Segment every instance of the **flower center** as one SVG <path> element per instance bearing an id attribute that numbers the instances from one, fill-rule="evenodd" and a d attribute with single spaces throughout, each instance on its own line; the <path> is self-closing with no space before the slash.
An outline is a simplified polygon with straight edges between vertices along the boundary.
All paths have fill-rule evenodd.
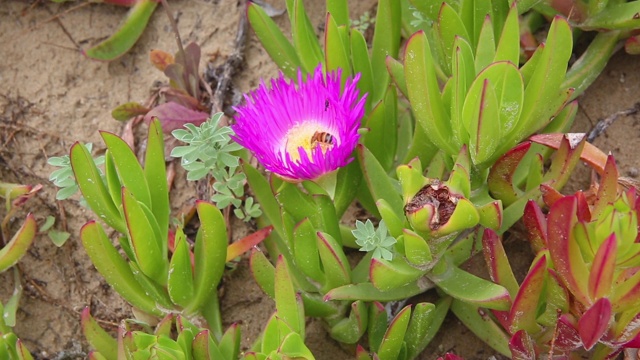
<path id="1" fill-rule="evenodd" d="M 300 154 L 298 149 L 301 148 L 305 151 L 309 159 L 312 161 L 312 154 L 314 149 L 319 146 L 324 154 L 336 144 L 336 140 L 335 136 L 317 123 L 309 122 L 304 122 L 306 123 L 299 124 L 290 129 L 284 137 L 284 145 L 282 151 L 289 153 L 291 160 L 298 162 L 300 159 Z"/>

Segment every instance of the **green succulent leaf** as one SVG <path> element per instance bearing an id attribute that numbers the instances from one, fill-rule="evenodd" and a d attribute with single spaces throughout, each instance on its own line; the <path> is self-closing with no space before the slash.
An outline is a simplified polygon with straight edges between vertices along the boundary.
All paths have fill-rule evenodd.
<path id="1" fill-rule="evenodd" d="M 178 229 L 175 234 L 175 249 L 170 262 L 168 274 L 167 287 L 168 293 L 174 303 L 184 307 L 188 305 L 194 294 L 194 278 L 192 270 L 192 266 L 189 248 L 184 234 L 182 230 Z"/>
<path id="2" fill-rule="evenodd" d="M 517 66 L 519 64 L 520 50 L 520 32 L 517 7 L 512 5 L 505 20 L 495 53 L 494 62 L 507 61 Z"/>
<path id="3" fill-rule="evenodd" d="M 434 304 L 421 302 L 415 305 L 406 333 L 404 340 L 407 348 L 407 358 L 410 359 L 414 358 L 422 352 L 430 340 L 429 335 L 429 330 L 433 325 L 433 321 L 436 315 L 436 307 Z"/>
<path id="4" fill-rule="evenodd" d="M 145 164 L 144 173 L 149 192 L 151 199 L 150 207 L 154 217 L 157 221 L 159 230 L 160 230 L 162 253 L 167 255 L 167 241 L 169 222 L 170 209 L 169 198 L 164 152 L 164 137 L 160 122 L 156 119 L 150 125 L 147 144 L 147 148 L 145 156 Z"/>
<path id="5" fill-rule="evenodd" d="M 133 252 L 135 261 L 143 273 L 155 281 L 159 284 L 166 284 L 166 278 L 168 267 L 168 262 L 166 258 L 166 254 L 162 253 L 161 237 L 159 238 L 160 231 L 154 218 L 148 216 L 149 210 L 143 203 L 139 202 L 127 188 L 122 188 L 122 199 L 124 215 L 127 225 L 127 233 L 131 248 Z"/>
<path id="6" fill-rule="evenodd" d="M 275 271 L 274 288 L 277 316 L 289 326 L 293 332 L 304 336 L 305 326 L 304 314 L 301 300 L 296 294 L 292 280 L 290 276 L 286 262 L 283 257 L 279 257 L 277 261 Z"/>
<path id="7" fill-rule="evenodd" d="M 317 235 L 317 244 L 325 275 L 325 282 L 323 285 L 323 291 L 327 291 L 334 288 L 350 283 L 351 271 L 349 263 L 345 255 L 340 246 L 330 234 L 318 232 Z"/>
<path id="8" fill-rule="evenodd" d="M 98 271 L 113 288 L 127 301 L 134 306 L 150 314 L 161 316 L 161 311 L 156 306 L 155 301 L 150 296 L 146 295 L 145 291 L 136 280 L 129 266 L 108 239 L 101 225 L 92 221 L 83 226 L 81 230 L 80 235 L 83 245 L 92 262 Z"/>
<path id="9" fill-rule="evenodd" d="M 111 196 L 93 159 L 87 148 L 79 143 L 75 143 L 71 148 L 70 159 L 76 181 L 89 207 L 106 223 L 121 233 L 127 232 L 125 223 Z"/>
<path id="10" fill-rule="evenodd" d="M 590 16 L 578 26 L 582 29 L 587 30 L 597 30 L 601 29 L 614 30 L 626 30 L 637 29 L 640 25 L 640 19 L 637 15 L 640 11 L 640 2 L 636 1 L 629 1 L 610 5 L 606 8 L 599 12 Z"/>
<path id="11" fill-rule="evenodd" d="M 356 301 L 351 304 L 351 310 L 348 317 L 341 320 L 330 328 L 330 333 L 333 338 L 343 343 L 350 344 L 355 344 L 364 334 L 367 328 L 368 322 L 368 308 L 366 303 L 362 301 Z"/>
<path id="12" fill-rule="evenodd" d="M 394 87 L 389 87 L 386 92 L 382 100 L 374 108 L 369 114 L 365 125 L 371 130 L 365 136 L 364 144 L 373 154 L 387 172 L 391 169 L 395 159 L 397 146 L 398 117 L 397 110 L 397 93 Z"/>
<path id="13" fill-rule="evenodd" d="M 426 272 L 410 265 L 402 257 L 398 257 L 392 261 L 373 259 L 372 258 L 370 272 L 371 281 L 375 287 L 382 291 L 389 291 L 398 288 L 416 281 Z"/>
<path id="14" fill-rule="evenodd" d="M 92 59 L 104 61 L 111 61 L 121 56 L 131 49 L 143 32 L 147 25 L 150 18 L 159 2 L 152 0 L 137 0 L 116 32 L 108 38 L 97 45 L 83 52 L 88 57 Z"/>
<path id="15" fill-rule="evenodd" d="M 35 218 L 32 214 L 28 214 L 23 224 L 20 228 L 9 241 L 0 251 L 0 273 L 6 270 L 17 263 L 26 253 L 35 238 L 37 230 L 37 224 Z"/>
<path id="16" fill-rule="evenodd" d="M 496 54 L 496 43 L 493 24 L 490 17 L 487 15 L 484 19 L 478 40 L 478 43 L 475 55 L 475 71 L 479 72 L 481 71 L 492 62 Z"/>
<path id="17" fill-rule="evenodd" d="M 375 301 L 392 301 L 405 299 L 424 292 L 433 287 L 431 284 L 419 282 L 413 282 L 403 286 L 395 288 L 389 291 L 383 291 L 377 288 L 371 282 L 362 282 L 364 283 L 352 284 L 335 288 L 328 292 L 325 297 L 325 300 L 352 300 Z"/>
<path id="18" fill-rule="evenodd" d="M 250 2 L 247 7 L 247 17 L 251 26 L 261 43 L 274 61 L 287 77 L 292 78 L 296 76 L 298 67 L 302 65 L 294 48 L 281 31 L 276 24 L 266 13 L 260 6 L 254 3 Z"/>
<path id="19" fill-rule="evenodd" d="M 274 286 L 275 272 L 275 267 L 271 264 L 262 251 L 256 249 L 251 253 L 250 260 L 250 267 L 252 274 L 258 285 L 259 285 L 263 292 L 273 299 L 275 298 Z"/>
<path id="20" fill-rule="evenodd" d="M 374 85 L 372 99 L 372 104 L 376 103 L 382 99 L 390 80 L 390 76 L 386 68 L 386 56 L 396 57 L 399 50 L 401 36 L 400 32 L 401 28 L 401 10 L 400 1 L 390 0 L 380 0 L 378 4 L 376 16 L 376 23 L 372 42 L 371 57 L 371 63 L 374 79 Z"/>
<path id="21" fill-rule="evenodd" d="M 349 13 L 348 4 L 347 0 L 326 0 L 326 6 L 327 12 L 332 14 L 338 25 L 348 25 L 349 21 Z"/>
<path id="22" fill-rule="evenodd" d="M 443 103 L 437 79 L 434 61 L 426 34 L 419 31 L 408 40 L 405 52 L 405 75 L 407 83 L 407 89 L 413 112 L 419 125 L 424 128 L 429 139 L 439 148 L 452 155 L 457 154 L 458 150 L 450 140 L 453 135 L 449 121 L 450 120 Z M 447 53 L 452 54 L 452 50 Z"/>
<path id="23" fill-rule="evenodd" d="M 411 306 L 406 306 L 397 314 L 391 322 L 383 338 L 379 348 L 376 353 L 381 360 L 386 359 L 398 359 L 402 350 L 406 351 L 406 345 L 404 341 L 405 336 L 411 317 Z"/>
<path id="24" fill-rule="evenodd" d="M 339 26 L 329 12 L 326 17 L 325 42 L 325 53 L 326 71 L 332 71 L 340 68 L 343 72 L 343 76 L 351 76 L 351 64 L 349 50 L 350 48 L 347 37 L 342 35 L 344 34 L 348 35 L 344 26 Z"/>
<path id="25" fill-rule="evenodd" d="M 427 274 L 427 277 L 437 285 L 442 290 L 449 295 L 462 301 L 484 307 L 497 310 L 508 310 L 510 306 L 510 299 L 508 291 L 503 287 L 478 277 L 460 269 L 456 266 L 447 263 L 446 258 L 439 262 L 432 272 Z"/>
<path id="26" fill-rule="evenodd" d="M 388 177 L 385 170 L 372 153 L 365 147 L 361 145 L 358 145 L 357 150 L 359 162 L 369 189 L 375 200 L 376 199 L 385 199 L 389 204 L 398 218 L 404 218 L 403 203 L 394 184 L 392 179 Z"/>
<path id="27" fill-rule="evenodd" d="M 306 72 L 308 73 L 313 71 L 323 59 L 323 54 L 313 27 L 305 10 L 303 0 L 287 0 L 287 9 L 291 23 L 294 45 L 299 58 Z"/>
<path id="28" fill-rule="evenodd" d="M 200 220 L 201 226 L 197 235 L 194 252 L 195 259 L 194 278 L 194 295 L 190 303 L 185 310 L 188 312 L 194 312 L 201 308 L 212 294 L 216 296 L 215 291 L 220 281 L 225 266 L 228 240 L 226 229 L 226 224 L 220 211 L 214 205 L 200 201 L 196 206 Z"/>
<path id="29" fill-rule="evenodd" d="M 473 333 L 498 352 L 508 357 L 512 356 L 509 347 L 509 341 L 510 337 L 501 327 L 501 326 L 491 319 L 489 315 L 481 308 L 473 304 L 460 300 L 454 299 L 451 305 L 451 310 Z"/>
<path id="30" fill-rule="evenodd" d="M 297 265 L 305 275 L 320 283 L 324 283 L 324 274 L 322 270 L 316 239 L 316 232 L 315 228 L 311 223 L 308 218 L 306 218 L 297 224 L 294 230 L 294 252 Z"/>
<path id="31" fill-rule="evenodd" d="M 117 341 L 103 329 L 98 324 L 96 320 L 91 316 L 89 308 L 87 307 L 82 311 L 81 322 L 81 326 L 84 337 L 88 341 L 92 348 L 98 351 L 105 358 L 111 360 L 117 359 Z"/>

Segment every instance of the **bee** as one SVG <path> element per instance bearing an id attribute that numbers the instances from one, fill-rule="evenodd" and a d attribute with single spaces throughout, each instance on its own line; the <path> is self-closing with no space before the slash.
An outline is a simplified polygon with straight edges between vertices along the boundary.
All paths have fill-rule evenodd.
<path id="1" fill-rule="evenodd" d="M 329 107 L 329 101 L 327 98 L 325 101 L 325 106 L 324 111 L 327 111 Z"/>
<path id="2" fill-rule="evenodd" d="M 324 154 L 328 149 L 330 149 L 334 146 L 335 140 L 334 136 L 327 132 L 316 131 L 311 138 L 311 148 L 315 148 L 317 144 L 319 144 Z"/>

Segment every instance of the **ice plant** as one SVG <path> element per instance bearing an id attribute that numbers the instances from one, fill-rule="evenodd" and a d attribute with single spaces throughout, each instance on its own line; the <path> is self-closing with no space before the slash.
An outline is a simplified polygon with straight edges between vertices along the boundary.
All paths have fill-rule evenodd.
<path id="1" fill-rule="evenodd" d="M 483 236 L 483 246 L 492 279 L 509 289 L 512 299 L 511 309 L 506 312 L 494 312 L 496 318 L 512 337 L 509 344 L 512 354 L 528 358 L 541 354 L 565 355 L 578 351 L 589 351 L 590 358 L 597 359 L 612 358 L 626 348 L 637 348 L 639 339 L 638 314 L 640 310 L 640 287 L 638 241 L 638 214 L 640 203 L 635 186 L 620 181 L 614 159 L 610 154 L 604 164 L 594 164 L 594 168 L 601 174 L 600 183 L 587 192 L 564 196 L 552 188 L 543 184 L 543 201 L 550 207 L 546 216 L 535 201 L 528 201 L 524 213 L 524 221 L 529 239 L 538 254 L 522 284 L 518 285 L 497 235 L 488 229 Z M 597 159 L 587 153 L 584 158 Z"/>
<path id="2" fill-rule="evenodd" d="M 323 75 L 322 66 L 318 66 L 313 74 L 304 78 L 302 71 L 298 72 L 297 84 L 293 81 L 287 81 L 283 74 L 272 80 L 270 89 L 262 82 L 257 90 L 245 96 L 246 104 L 236 108 L 236 124 L 232 127 L 235 133 L 234 140 L 252 152 L 266 169 L 288 180 L 296 181 L 316 179 L 323 175 L 346 165 L 352 161 L 352 153 L 359 140 L 358 127 L 363 116 L 366 95 L 361 97 L 356 86 L 360 75 L 346 79 L 343 92 L 341 89 L 342 70 Z"/>

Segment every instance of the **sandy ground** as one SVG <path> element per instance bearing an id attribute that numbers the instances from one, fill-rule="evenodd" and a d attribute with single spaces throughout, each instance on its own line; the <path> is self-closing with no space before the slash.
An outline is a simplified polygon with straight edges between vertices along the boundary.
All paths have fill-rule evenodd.
<path id="1" fill-rule="evenodd" d="M 150 49 L 176 50 L 165 13 L 157 10 L 141 39 L 131 52 L 111 63 L 92 62 L 80 55 L 74 43 L 85 47 L 107 37 L 116 28 L 126 9 L 105 5 L 93 4 L 69 11 L 73 5 L 41 2 L 31 6 L 22 1 L 0 0 L 0 164 L 0 177 L 2 181 L 44 185 L 44 189 L 25 207 L 41 221 L 48 215 L 56 215 L 59 228 L 71 232 L 71 239 L 59 249 L 44 236 L 39 236 L 20 266 L 24 276 L 25 292 L 21 301 L 16 332 L 38 357 L 49 359 L 84 358 L 87 348 L 79 328 L 79 313 L 86 306 L 91 306 L 92 312 L 106 328 L 113 330 L 120 319 L 131 316 L 129 308 L 109 287 L 93 268 L 79 242 L 78 229 L 93 216 L 74 201 L 55 202 L 55 188 L 47 179 L 53 169 L 46 164 L 46 157 L 64 155 L 75 141 L 94 142 L 101 149 L 98 129 L 121 133 L 123 124 L 111 119 L 110 110 L 119 104 L 147 99 L 153 82 L 165 81 L 164 76 L 147 62 Z M 203 58 L 222 60 L 232 52 L 237 23 L 242 11 L 232 0 L 172 0 L 184 42 L 197 41 L 203 49 Z M 631 107 L 640 100 L 640 59 L 619 54 L 613 60 L 596 83 L 580 101 L 581 106 L 575 131 L 588 131 L 598 119 Z M 235 271 L 225 275 L 222 308 L 225 324 L 241 322 L 245 349 L 255 339 L 273 310 L 273 304 L 259 289 L 251 277 L 245 259 Z M 640 163 L 637 154 L 640 116 L 636 115 L 620 119 L 595 143 L 604 150 L 613 152 L 619 162 L 621 172 L 629 176 L 637 176 Z M 460 324 L 454 317 L 449 317 L 439 334 L 421 358 L 432 359 L 447 351 L 453 351 L 470 359 L 486 359 L 495 354 Z M 245 68 L 234 78 L 234 85 L 242 92 L 255 87 L 259 78 L 275 76 L 278 71 L 252 34 L 247 44 Z M 346 359 L 352 356 L 330 339 L 318 321 L 308 323 L 309 344 L 318 359 Z M 194 199 L 194 187 L 179 179 L 171 193 L 174 210 Z M 523 277 L 531 257 L 515 238 L 512 247 Z M 314 26 L 323 24 L 324 2 L 307 2 Z M 13 289 L 12 276 L 0 273 L 0 300 L 6 301 Z M 373 7 L 375 0 L 352 2 L 352 16 L 356 17 Z M 573 190 L 582 186 L 589 173 L 580 171 L 570 186 Z M 280 16 L 277 21 L 281 27 L 288 28 L 287 16 Z M 239 228 L 234 233 L 237 237 L 251 229 Z M 272 2 L 276 7 L 284 8 L 282 0 Z"/>

